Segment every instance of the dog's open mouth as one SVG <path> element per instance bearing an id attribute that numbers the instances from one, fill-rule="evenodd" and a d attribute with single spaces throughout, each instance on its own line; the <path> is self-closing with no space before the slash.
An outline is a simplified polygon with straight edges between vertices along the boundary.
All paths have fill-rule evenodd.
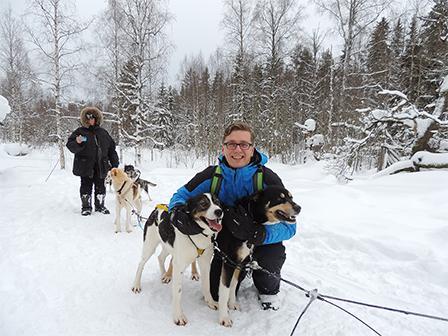
<path id="1" fill-rule="evenodd" d="M 218 219 L 211 219 L 203 217 L 201 217 L 202 220 L 208 224 L 208 226 L 213 230 L 211 231 L 217 232 L 221 231 L 222 227 L 222 225 Z"/>
<path id="2" fill-rule="evenodd" d="M 285 212 L 281 210 L 276 210 L 275 213 L 278 219 L 288 222 L 295 223 L 296 219 L 296 216 L 294 215 L 290 215 Z"/>

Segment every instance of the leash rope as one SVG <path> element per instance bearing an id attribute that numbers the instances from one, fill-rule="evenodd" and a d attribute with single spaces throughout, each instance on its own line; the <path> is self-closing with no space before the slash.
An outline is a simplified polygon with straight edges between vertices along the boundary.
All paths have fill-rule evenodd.
<path id="1" fill-rule="evenodd" d="M 427 318 L 439 320 L 443 321 L 448 322 L 448 318 L 426 314 L 419 313 L 415 312 L 388 307 L 377 305 L 370 304 L 358 301 L 345 299 L 333 296 L 326 295 L 322 294 L 317 294 L 317 299 L 330 304 L 340 309 L 355 318 L 366 326 L 378 335 L 382 335 L 373 328 L 352 313 L 334 303 L 327 300 L 328 299 L 338 300 L 343 302 L 361 305 L 368 307 L 386 310 L 401 313 L 408 315 L 412 315 Z M 311 293 L 302 287 L 275 274 L 263 268 L 255 261 L 254 261 L 247 265 L 255 270 L 259 270 L 276 278 L 306 293 Z"/>
<path id="2" fill-rule="evenodd" d="M 290 336 L 292 336 L 294 333 L 302 317 L 308 309 L 311 304 L 318 296 L 318 294 L 317 289 L 315 289 L 310 292 L 309 293 L 309 297 L 310 299 L 308 303 L 305 307 L 302 312 L 299 316 L 290 334 Z"/>

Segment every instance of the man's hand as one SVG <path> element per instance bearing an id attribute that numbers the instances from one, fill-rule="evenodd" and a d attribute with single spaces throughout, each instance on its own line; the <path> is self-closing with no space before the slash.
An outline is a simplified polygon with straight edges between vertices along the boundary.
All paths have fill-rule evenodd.
<path id="1" fill-rule="evenodd" d="M 170 220 L 172 224 L 184 234 L 189 235 L 193 235 L 202 233 L 202 228 L 195 222 L 191 220 L 189 215 L 186 211 L 186 207 L 182 205 L 178 205 L 173 208 L 170 213 Z"/>
<path id="2" fill-rule="evenodd" d="M 266 232 L 263 226 L 256 224 L 243 207 L 238 206 L 224 209 L 224 221 L 223 225 L 231 232 L 234 237 L 238 239 L 243 241 L 247 241 L 251 244 L 256 245 L 262 245 L 266 235 Z"/>

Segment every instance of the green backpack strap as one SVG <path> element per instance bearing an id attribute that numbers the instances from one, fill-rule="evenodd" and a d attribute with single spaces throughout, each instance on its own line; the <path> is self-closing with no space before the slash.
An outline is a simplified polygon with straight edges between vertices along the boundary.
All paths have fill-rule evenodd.
<path id="1" fill-rule="evenodd" d="M 253 188 L 254 192 L 263 190 L 263 172 L 262 167 L 263 166 L 259 165 L 256 172 L 253 176 Z"/>
<path id="2" fill-rule="evenodd" d="M 217 165 L 214 172 L 211 183 L 210 193 L 218 197 L 218 196 L 221 186 L 222 181 L 223 179 L 221 166 Z M 263 190 L 263 172 L 261 164 L 257 169 L 256 173 L 253 176 L 253 188 L 254 192 L 257 191 Z"/>
<path id="3" fill-rule="evenodd" d="M 222 170 L 220 166 L 218 164 L 215 169 L 214 174 L 212 178 L 210 192 L 217 197 L 219 193 L 223 177 L 222 174 Z"/>

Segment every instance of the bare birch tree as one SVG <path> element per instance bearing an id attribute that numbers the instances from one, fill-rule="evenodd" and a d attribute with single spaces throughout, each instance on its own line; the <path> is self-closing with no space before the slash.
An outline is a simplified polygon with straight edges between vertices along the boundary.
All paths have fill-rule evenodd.
<path id="1" fill-rule="evenodd" d="M 7 98 L 10 104 L 12 112 L 8 117 L 6 126 L 10 135 L 10 140 L 22 143 L 24 140 L 24 131 L 25 117 L 24 112 L 29 99 L 28 91 L 32 77 L 31 68 L 27 52 L 24 45 L 21 22 L 14 16 L 10 7 L 2 14 L 0 22 L 0 69 L 5 73 L 5 77 L 0 84 L 1 93 Z"/>
<path id="2" fill-rule="evenodd" d="M 355 46 L 359 43 L 359 38 L 365 34 L 370 26 L 377 21 L 379 17 L 390 4 L 392 0 L 315 0 L 315 3 L 335 21 L 337 26 L 337 31 L 344 41 L 344 46 L 342 58 L 342 90 L 346 89 L 348 71 L 350 67 L 353 55 L 358 50 L 354 50 Z"/>
<path id="3" fill-rule="evenodd" d="M 292 138 L 291 134 L 292 130 L 290 126 L 282 125 L 281 113 L 287 113 L 287 93 L 281 79 L 284 64 L 292 49 L 295 44 L 294 41 L 297 36 L 298 26 L 301 15 L 301 8 L 297 6 L 297 1 L 293 0 L 263 0 L 257 3 L 256 12 L 256 23 L 258 48 L 264 67 L 265 79 L 263 84 L 266 103 L 265 111 L 263 111 L 264 124 L 264 128 L 262 136 L 265 140 L 265 144 L 270 155 L 280 153 L 290 142 Z M 279 138 L 279 134 L 284 135 Z"/>
<path id="4" fill-rule="evenodd" d="M 81 24 L 74 14 L 70 13 L 70 9 L 74 9 L 73 4 L 64 0 L 32 0 L 32 10 L 31 14 L 32 26 L 28 25 L 28 32 L 34 44 L 48 67 L 47 70 L 40 74 L 40 79 L 50 86 L 54 102 L 54 107 L 51 111 L 54 113 L 56 124 L 56 133 L 51 135 L 56 137 L 59 150 L 59 161 L 61 170 L 65 168 L 64 142 L 65 138 L 62 125 L 62 95 L 67 86 L 70 75 L 76 70 L 78 63 L 73 57 L 81 51 L 81 46 L 76 46 L 77 39 L 80 35 L 88 26 L 88 24 Z"/>

